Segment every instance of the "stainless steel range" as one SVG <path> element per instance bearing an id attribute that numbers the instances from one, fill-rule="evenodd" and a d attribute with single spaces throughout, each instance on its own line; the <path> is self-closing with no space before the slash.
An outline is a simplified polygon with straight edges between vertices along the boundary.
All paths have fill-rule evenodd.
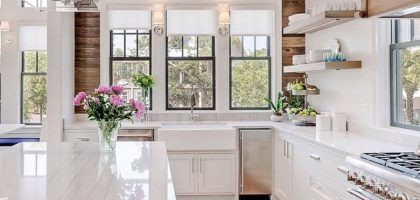
<path id="1" fill-rule="evenodd" d="M 364 153 L 359 157 L 347 157 L 346 161 L 351 167 L 348 173 L 347 180 L 352 183 L 352 187 L 348 189 L 349 193 L 358 199 L 367 200 L 420 200 L 420 157 L 417 153 L 411 152 L 393 152 L 389 153 Z"/>

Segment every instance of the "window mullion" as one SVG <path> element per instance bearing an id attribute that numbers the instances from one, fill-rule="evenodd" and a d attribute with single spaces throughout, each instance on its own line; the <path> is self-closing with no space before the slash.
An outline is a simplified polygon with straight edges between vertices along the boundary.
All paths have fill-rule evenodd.
<path id="1" fill-rule="evenodd" d="M 124 57 L 128 57 L 126 55 L 126 30 L 124 30 L 124 47 L 123 51 L 124 53 Z"/>
<path id="2" fill-rule="evenodd" d="M 196 36 L 196 50 L 197 54 L 196 57 L 199 57 L 199 36 Z"/>
<path id="3" fill-rule="evenodd" d="M 39 60 L 38 53 L 40 51 L 36 51 L 36 55 L 35 64 L 36 68 L 35 71 L 36 73 L 39 72 L 38 65 Z"/>

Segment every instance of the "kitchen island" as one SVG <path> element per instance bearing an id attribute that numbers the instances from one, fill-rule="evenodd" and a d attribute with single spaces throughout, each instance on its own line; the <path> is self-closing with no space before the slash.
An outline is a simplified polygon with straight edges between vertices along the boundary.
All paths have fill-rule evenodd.
<path id="1" fill-rule="evenodd" d="M 175 194 L 165 146 L 164 142 L 117 142 L 116 153 L 100 153 L 98 143 L 74 142 L 68 143 L 21 143 L 0 152 L 0 199 L 39 200 L 49 199 L 54 200 L 118 200 L 122 199 L 139 200 L 176 200 Z"/>

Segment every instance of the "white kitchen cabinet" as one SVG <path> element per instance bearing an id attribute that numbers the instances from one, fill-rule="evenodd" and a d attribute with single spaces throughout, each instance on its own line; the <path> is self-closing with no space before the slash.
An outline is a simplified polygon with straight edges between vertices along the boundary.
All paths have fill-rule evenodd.
<path id="1" fill-rule="evenodd" d="M 274 194 L 277 199 L 284 200 L 317 199 L 321 200 L 338 199 L 338 200 L 351 199 L 346 192 L 346 173 L 343 167 L 345 160 L 345 155 L 340 156 L 323 148 L 295 137 L 294 139 L 293 135 L 276 130 L 275 181 Z"/>
<path id="2" fill-rule="evenodd" d="M 168 156 L 171 172 L 174 184 L 175 192 L 178 194 L 191 194 L 195 192 L 195 182 L 196 178 L 195 163 L 195 154 L 191 153 L 169 153 Z"/>
<path id="3" fill-rule="evenodd" d="M 274 193 L 279 199 L 284 200 L 291 199 L 291 184 L 290 184 L 292 180 L 291 171 L 291 160 L 288 155 L 287 148 L 288 144 L 286 140 L 279 137 L 276 137 L 275 162 L 275 184 Z"/>
<path id="4" fill-rule="evenodd" d="M 289 142 L 288 148 L 289 160 L 290 158 L 292 163 L 291 172 L 292 170 L 291 176 L 293 177 L 292 182 L 292 199 L 308 199 L 307 194 L 308 189 L 307 178 L 307 157 L 307 153 L 303 147 L 304 146 L 294 142 L 293 143 Z"/>
<path id="5" fill-rule="evenodd" d="M 199 163 L 198 166 L 199 170 L 198 185 L 198 193 L 203 194 L 208 194 L 221 193 L 225 194 L 234 193 L 236 184 L 235 177 L 235 154 L 198 154 L 198 159 Z"/>
<path id="6" fill-rule="evenodd" d="M 174 183 L 175 191 L 177 195 L 234 195 L 236 191 L 236 183 L 237 185 L 236 176 L 236 153 L 227 153 L 179 152 L 168 152 L 168 157 Z"/>

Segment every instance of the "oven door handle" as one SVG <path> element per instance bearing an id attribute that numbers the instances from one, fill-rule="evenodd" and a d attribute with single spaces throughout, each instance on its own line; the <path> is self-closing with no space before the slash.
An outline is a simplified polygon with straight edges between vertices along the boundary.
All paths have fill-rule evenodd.
<path id="1" fill-rule="evenodd" d="M 352 195 L 362 200 L 379 200 L 379 198 L 373 196 L 368 194 L 369 193 L 362 191 L 364 190 L 358 189 L 348 189 L 347 192 Z"/>

